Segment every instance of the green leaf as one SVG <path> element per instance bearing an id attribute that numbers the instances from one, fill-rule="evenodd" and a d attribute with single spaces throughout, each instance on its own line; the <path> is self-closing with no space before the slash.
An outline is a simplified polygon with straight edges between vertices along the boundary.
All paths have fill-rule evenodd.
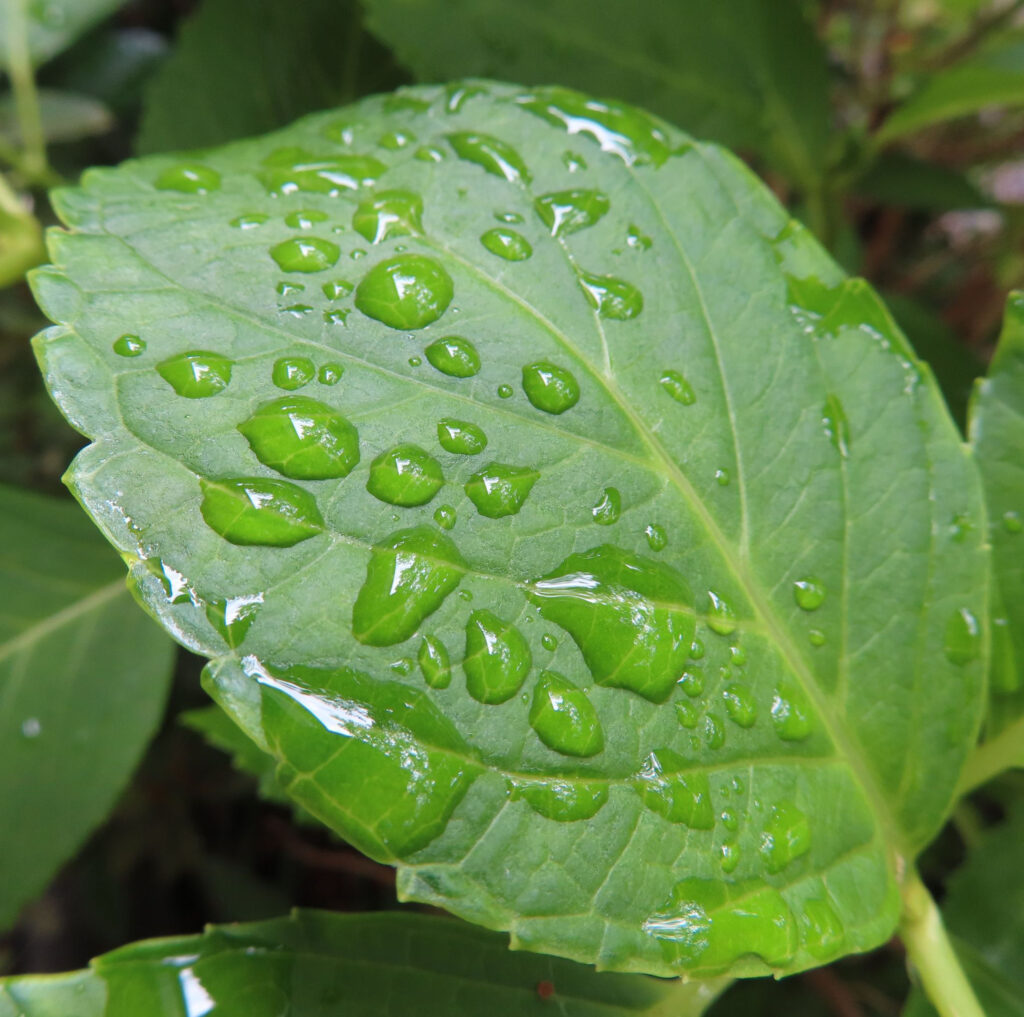
<path id="1" fill-rule="evenodd" d="M 45 89 L 39 89 L 39 110 L 43 135 L 47 142 L 67 142 L 105 133 L 111 129 L 114 123 L 112 115 L 104 104 L 90 96 Z M 16 107 L 12 95 L 0 96 L 0 141 L 19 148 L 23 142 L 20 131 Z"/>
<path id="2" fill-rule="evenodd" d="M 12 9 L 20 7 L 24 12 L 27 30 L 29 51 L 32 63 L 38 66 L 66 49 L 91 28 L 123 5 L 126 0 L 5 0 L 0 6 L 0 69 L 5 69 L 8 63 L 8 54 L 4 41 L 10 38 L 9 22 L 17 16 Z"/>
<path id="3" fill-rule="evenodd" d="M 0 771 L 9 776 L 0 785 L 0 849 L 5 877 L 0 881 L 0 929 L 12 923 L 22 905 L 32 899 L 105 816 L 134 769 L 160 719 L 168 691 L 174 646 L 133 604 L 124 581 L 124 569 L 76 505 L 0 487 L 0 529 L 5 537 L 0 559 Z"/>
<path id="4" fill-rule="evenodd" d="M 1024 880 L 1021 868 L 1021 844 L 1024 839 L 1024 811 L 1016 807 L 1007 820 L 994 830 L 987 832 L 979 845 L 973 849 L 966 863 L 951 879 L 942 909 L 944 921 L 950 933 L 960 962 L 968 976 L 987 1017 L 1020 1017 L 1024 1012 L 1024 928 L 1020 922 L 1024 909 Z M 921 990 L 915 989 L 904 1011 L 904 1017 L 934 1017 L 935 1011 Z"/>
<path id="5" fill-rule="evenodd" d="M 210 927 L 200 936 L 151 940 L 129 945 L 95 959 L 88 971 L 56 976 L 28 976 L 0 980 L 0 1017 L 167 1017 L 214 1012 L 220 1017 L 264 1017 L 292 1015 L 303 1017 L 373 1017 L 445 1015 L 463 1017 L 491 1017 L 495 1014 L 529 1015 L 556 1012 L 571 1017 L 698 1017 L 722 988 L 722 983 L 695 983 L 604 973 L 564 960 L 510 952 L 506 938 L 448 919 L 407 912 L 345 914 L 302 909 L 287 918 Z"/>
<path id="6" fill-rule="evenodd" d="M 844 275 L 737 160 L 627 106 L 596 104 L 577 93 L 474 82 L 405 91 L 306 119 L 279 134 L 190 159 L 156 158 L 87 174 L 84 187 L 55 197 L 69 230 L 50 236 L 54 265 L 33 275 L 39 301 L 59 325 L 36 340 L 46 376 L 66 415 L 92 438 L 69 481 L 133 566 L 142 597 L 184 644 L 212 658 L 206 685 L 236 723 L 279 761 L 278 778 L 297 802 L 372 857 L 400 865 L 399 892 L 513 934 L 515 945 L 648 973 L 789 972 L 883 942 L 897 922 L 899 870 L 940 827 L 983 708 L 988 577 L 980 483 L 934 384 L 871 289 Z M 476 425 L 488 441 L 483 455 L 445 449 L 437 425 L 450 418 Z M 482 241 L 500 223 L 533 252 L 511 261 Z M 552 218 L 547 195 L 586 208 L 586 215 Z M 950 530 L 958 515 L 977 522 L 961 541 Z"/>
<path id="7" fill-rule="evenodd" d="M 900 152 L 894 151 L 880 154 L 876 161 L 853 183 L 853 191 L 880 203 L 939 212 L 952 210 L 985 208 L 994 206 L 993 200 L 978 189 L 965 174 L 947 167 Z"/>
<path id="8" fill-rule="evenodd" d="M 953 65 L 926 78 L 915 92 L 892 113 L 879 130 L 877 137 L 878 143 L 888 143 L 894 139 L 940 123 L 971 115 L 992 106 L 1021 106 L 1024 102 L 1024 28 L 999 33 L 989 44 Z"/>
<path id="9" fill-rule="evenodd" d="M 304 113 L 350 101 L 358 95 L 392 88 L 403 80 L 388 53 L 361 29 L 361 13 L 355 0 L 304 0 L 300 3 L 282 3 L 277 0 L 205 0 L 183 25 L 173 50 L 148 86 L 137 146 L 140 152 L 149 153 L 209 146 L 275 129 Z"/>
<path id="10" fill-rule="evenodd" d="M 697 136 L 759 153 L 801 185 L 812 185 L 823 173 L 830 136 L 829 82 L 825 51 L 795 0 L 718 0 L 711 4 L 671 3 L 647 0 L 626 5 L 609 0 L 366 0 L 367 24 L 423 82 L 478 75 L 540 85 L 557 82 L 607 97 L 640 103 Z"/>

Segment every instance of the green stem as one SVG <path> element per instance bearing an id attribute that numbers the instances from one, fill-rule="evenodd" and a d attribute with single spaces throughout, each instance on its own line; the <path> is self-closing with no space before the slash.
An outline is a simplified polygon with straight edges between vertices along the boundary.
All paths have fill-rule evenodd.
<path id="1" fill-rule="evenodd" d="M 9 74 L 13 90 L 24 154 L 22 169 L 30 180 L 35 181 L 49 176 L 43 128 L 38 95 L 29 49 L 27 19 L 25 15 L 24 0 L 8 0 L 8 29 L 7 52 Z"/>
<path id="2" fill-rule="evenodd" d="M 4 213 L 17 218 L 27 218 L 29 214 L 19 198 L 17 193 L 0 172 L 0 213 Z"/>
<path id="3" fill-rule="evenodd" d="M 977 746 L 967 762 L 958 787 L 958 795 L 962 796 L 979 787 L 1008 769 L 1016 767 L 1024 767 L 1024 716 L 991 739 Z"/>
<path id="4" fill-rule="evenodd" d="M 941 1017 L 986 1017 L 962 968 L 944 927 L 937 906 L 926 888 L 913 871 L 903 886 L 903 900 L 904 906 L 900 934 L 907 950 L 909 960 L 920 979 L 931 1003 Z"/>

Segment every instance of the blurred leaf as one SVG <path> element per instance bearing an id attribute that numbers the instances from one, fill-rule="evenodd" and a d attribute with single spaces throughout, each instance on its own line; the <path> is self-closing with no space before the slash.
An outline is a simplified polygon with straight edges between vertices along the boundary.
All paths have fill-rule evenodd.
<path id="1" fill-rule="evenodd" d="M 360 10 L 355 0 L 303 0 L 299 3 L 276 0 L 204 0 L 192 17 L 185 22 L 173 50 L 148 87 L 137 148 L 142 153 L 203 147 L 275 129 L 308 112 L 336 105 L 360 95 L 393 87 L 402 80 L 387 52 L 362 30 Z"/>
<path id="2" fill-rule="evenodd" d="M 881 154 L 866 172 L 855 181 L 852 188 L 855 193 L 881 203 L 938 212 L 991 207 L 994 201 L 977 188 L 965 174 L 902 152 L 894 151 Z"/>
<path id="3" fill-rule="evenodd" d="M 991 106 L 1018 106 L 1024 104 L 1024 27 L 997 36 L 989 44 L 953 65 L 926 78 L 915 92 L 892 113 L 879 130 L 875 140 L 883 144 L 932 125 L 973 114 Z"/>
<path id="4" fill-rule="evenodd" d="M 0 205 L 0 288 L 10 285 L 22 279 L 27 271 L 44 260 L 46 256 L 43 240 L 41 223 L 30 213 L 13 214 Z"/>
<path id="5" fill-rule="evenodd" d="M 201 936 L 145 941 L 118 949 L 94 960 L 88 972 L 0 980 L 0 1017 L 197 1017 L 208 1013 L 221 1017 L 455 1017 L 530 1017 L 555 1013 L 567 1017 L 698 1017 L 724 985 L 720 982 L 689 982 L 607 973 L 553 957 L 509 951 L 507 937 L 448 919 L 404 911 L 346 915 L 303 909 L 286 918 L 208 928 Z"/>
<path id="6" fill-rule="evenodd" d="M 39 107 L 44 139 L 48 143 L 73 141 L 107 132 L 114 126 L 114 119 L 109 109 L 100 101 L 90 96 L 47 89 L 39 89 Z M 7 94 L 0 97 L 0 140 L 12 146 L 20 146 L 23 140 L 13 96 Z"/>
<path id="7" fill-rule="evenodd" d="M 530 85 L 563 84 L 606 97 L 639 103 L 698 137 L 757 152 L 799 184 L 810 187 L 822 174 L 830 138 L 829 80 L 825 52 L 795 0 L 716 0 L 712 3 L 602 0 L 365 0 L 368 27 L 393 48 L 398 59 L 426 83 L 473 76 L 498 78 Z"/>
<path id="8" fill-rule="evenodd" d="M 123 5 L 126 0 L 3 0 L 0 4 L 0 71 L 7 66 L 7 51 L 2 41 L 9 37 L 9 24 L 14 6 L 19 4 L 25 12 L 28 32 L 29 50 L 33 64 L 39 65 L 67 48 L 89 29 Z"/>
<path id="9" fill-rule="evenodd" d="M 0 885 L 0 929 L 11 923 L 22 905 L 40 892 L 56 871 L 106 815 L 139 760 L 161 716 L 174 657 L 173 643 L 131 602 L 123 566 L 76 504 L 0 487 L 0 684 L 0 772 L 8 777 L 0 783 L 0 856 L 4 863 Z"/>

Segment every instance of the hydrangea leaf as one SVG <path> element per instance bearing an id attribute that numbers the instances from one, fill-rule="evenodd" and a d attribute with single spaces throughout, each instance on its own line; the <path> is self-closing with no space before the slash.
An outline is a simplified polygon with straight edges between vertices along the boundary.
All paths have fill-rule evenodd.
<path id="1" fill-rule="evenodd" d="M 513 934 L 513 944 L 623 970 L 700 976 L 795 971 L 884 941 L 896 927 L 900 874 L 942 823 L 984 704 L 988 575 L 980 483 L 934 384 L 871 289 L 844 275 L 737 160 L 637 110 L 568 92 L 474 81 L 407 90 L 309 118 L 268 137 L 185 158 L 157 157 L 91 173 L 55 199 L 69 230 L 50 236 L 53 264 L 33 276 L 38 299 L 57 325 L 36 340 L 48 384 L 68 418 L 90 437 L 68 480 L 130 564 L 142 597 L 180 641 L 211 658 L 206 686 L 235 721 L 278 760 L 278 779 L 296 801 L 372 857 L 399 865 L 399 892 Z M 488 442 L 482 455 L 444 448 L 437 423 L 451 419 L 477 426 Z"/>

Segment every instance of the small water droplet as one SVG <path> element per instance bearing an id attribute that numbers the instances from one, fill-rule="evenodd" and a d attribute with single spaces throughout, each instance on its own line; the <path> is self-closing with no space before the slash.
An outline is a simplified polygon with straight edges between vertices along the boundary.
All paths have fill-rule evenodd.
<path id="1" fill-rule="evenodd" d="M 708 627 L 717 634 L 724 636 L 732 635 L 738 625 L 732 607 L 720 596 L 713 591 L 707 591 L 710 605 L 707 617 Z"/>
<path id="2" fill-rule="evenodd" d="M 696 704 L 689 702 L 683 701 L 676 704 L 676 714 L 679 722 L 685 729 L 695 729 L 699 723 L 700 717 L 700 711 Z"/>
<path id="3" fill-rule="evenodd" d="M 269 252 L 282 271 L 306 273 L 313 273 L 325 270 L 336 264 L 341 250 L 333 242 L 317 237 L 295 237 L 275 245 Z"/>
<path id="4" fill-rule="evenodd" d="M 595 709 L 583 691 L 555 672 L 543 670 L 534 689 L 529 715 L 529 722 L 543 743 L 555 751 L 577 757 L 590 757 L 601 752 L 604 746 L 603 731 Z"/>
<path id="5" fill-rule="evenodd" d="M 595 523 L 605 526 L 612 525 L 618 521 L 621 513 L 621 494 L 616 488 L 605 488 L 600 498 L 592 508 L 592 513 Z"/>
<path id="6" fill-rule="evenodd" d="M 705 686 L 705 679 L 703 671 L 698 668 L 691 668 L 683 673 L 678 683 L 683 689 L 686 694 L 691 697 L 697 697 L 703 693 Z"/>
<path id="7" fill-rule="evenodd" d="M 804 813 L 793 804 L 783 803 L 772 807 L 769 819 L 760 840 L 759 853 L 769 873 L 775 874 L 781 871 L 793 861 L 807 853 L 811 845 L 811 834 L 807 818 Z"/>
<path id="8" fill-rule="evenodd" d="M 506 399 L 513 397 L 514 391 L 510 385 L 505 384 L 498 385 L 497 392 L 499 398 Z"/>
<path id="9" fill-rule="evenodd" d="M 1011 534 L 1018 534 L 1024 531 L 1024 522 L 1017 511 L 1012 510 L 1008 510 L 1003 513 L 1002 520 L 1003 527 L 1005 531 Z"/>
<path id="10" fill-rule="evenodd" d="M 139 336 L 132 334 L 125 334 L 118 338 L 112 345 L 112 349 L 117 355 L 130 358 L 139 356 L 145 352 L 146 348 L 146 343 Z"/>
<path id="11" fill-rule="evenodd" d="M 210 600 L 206 604 L 205 613 L 208 620 L 232 649 L 237 649 L 243 642 L 264 601 L 264 593 L 244 595 L 231 598 Z"/>
<path id="12" fill-rule="evenodd" d="M 518 513 L 540 475 L 534 469 L 493 462 L 482 470 L 474 474 L 465 485 L 465 492 L 481 515 L 491 518 L 499 518 Z"/>
<path id="13" fill-rule="evenodd" d="M 310 229 L 316 224 L 326 221 L 328 217 L 326 213 L 322 211 L 313 209 L 314 210 L 301 210 L 290 213 L 284 219 L 285 224 L 291 228 L 300 229 Z"/>
<path id="14" fill-rule="evenodd" d="M 691 644 L 689 652 L 689 656 L 693 659 L 698 660 L 703 658 L 705 654 L 705 647 L 703 641 L 699 639 L 694 639 Z"/>
<path id="15" fill-rule="evenodd" d="M 667 534 L 663 527 L 658 524 L 648 524 L 644 531 L 648 545 L 653 551 L 658 552 L 662 550 L 667 546 L 668 542 Z"/>
<path id="16" fill-rule="evenodd" d="M 976 659 L 980 653 L 981 633 L 979 624 L 975 616 L 964 607 L 951 614 L 946 626 L 944 636 L 944 654 L 951 663 L 962 666 Z"/>
<path id="17" fill-rule="evenodd" d="M 379 146 L 392 151 L 397 151 L 416 141 L 415 137 L 411 132 L 400 130 L 396 130 L 384 133 L 378 140 Z"/>
<path id="18" fill-rule="evenodd" d="M 534 207 L 539 217 L 548 228 L 552 236 L 567 235 L 592 226 L 608 212 L 610 203 L 606 195 L 598 191 L 577 189 L 548 193 L 537 198 L 534 203 Z"/>
<path id="19" fill-rule="evenodd" d="M 541 641 L 543 648 L 551 652 L 557 649 L 558 643 L 557 639 L 553 635 L 546 633 L 542 636 Z"/>
<path id="20" fill-rule="evenodd" d="M 579 271 L 578 280 L 588 302 L 602 318 L 620 321 L 630 320 L 640 314 L 643 308 L 643 298 L 639 289 L 625 280 L 609 275 L 602 275 Z"/>
<path id="21" fill-rule="evenodd" d="M 435 163 L 441 162 L 444 158 L 444 152 L 436 146 L 422 146 L 415 151 L 414 156 L 415 159 L 422 162 Z"/>
<path id="22" fill-rule="evenodd" d="M 161 377 L 181 396 L 192 399 L 212 397 L 224 390 L 230 382 L 233 363 L 227 358 L 211 351 L 193 350 L 173 356 L 159 363 L 156 368 Z"/>
<path id="23" fill-rule="evenodd" d="M 827 640 L 825 633 L 817 629 L 811 629 L 808 634 L 808 639 L 812 646 L 817 647 L 824 646 Z"/>
<path id="24" fill-rule="evenodd" d="M 627 236 L 627 244 L 632 248 L 642 250 L 648 250 L 652 245 L 652 241 L 650 237 L 642 232 L 635 224 L 630 224 Z"/>
<path id="25" fill-rule="evenodd" d="M 486 231 L 481 235 L 480 240 L 483 246 L 491 253 L 508 261 L 520 261 L 528 259 L 532 254 L 532 247 L 524 236 L 513 230 L 501 227 L 497 227 Z"/>
<path id="26" fill-rule="evenodd" d="M 835 449 L 839 452 L 842 457 L 847 457 L 849 453 L 850 438 L 849 423 L 841 403 L 836 395 L 828 394 L 822 412 L 822 422 L 826 434 Z"/>
<path id="27" fill-rule="evenodd" d="M 451 505 L 440 505 L 433 514 L 433 517 L 438 526 L 445 530 L 450 530 L 454 528 L 457 520 L 456 510 Z"/>
<path id="28" fill-rule="evenodd" d="M 539 361 L 522 367 L 522 387 L 532 405 L 536 408 L 555 415 L 563 413 L 577 404 L 580 397 L 579 383 L 569 370 L 547 361 Z"/>
<path id="29" fill-rule="evenodd" d="M 467 681 L 467 689 L 473 698 L 484 704 L 500 704 L 511 698 L 518 692 L 531 668 L 532 660 L 528 644 L 518 629 L 487 610 L 473 611 L 466 624 L 466 641 L 463 665 Z"/>
<path id="30" fill-rule="evenodd" d="M 724 688 L 723 693 L 727 714 L 732 721 L 742 728 L 750 728 L 755 724 L 757 717 L 757 707 L 753 695 L 748 687 L 735 683 L 731 683 Z"/>
<path id="31" fill-rule="evenodd" d="M 524 222 L 524 217 L 520 214 L 514 211 L 494 212 L 494 218 L 498 221 L 507 224 L 520 224 Z"/>
<path id="32" fill-rule="evenodd" d="M 414 665 L 412 660 L 408 658 L 401 658 L 391 663 L 390 670 L 394 673 L 402 676 L 406 676 L 411 673 Z"/>
<path id="33" fill-rule="evenodd" d="M 343 279 L 339 279 L 324 283 L 322 287 L 322 291 L 328 300 L 334 301 L 346 297 L 353 291 L 354 287 L 352 283 Z"/>
<path id="34" fill-rule="evenodd" d="M 475 347 L 470 341 L 460 337 L 450 336 L 435 341 L 426 347 L 425 354 L 431 365 L 440 372 L 452 377 L 467 378 L 475 375 L 479 372 L 481 365 L 480 357 Z"/>
<path id="35" fill-rule="evenodd" d="M 257 228 L 268 221 L 269 216 L 262 213 L 249 213 L 237 217 L 233 219 L 229 223 L 232 227 L 247 230 Z"/>
<path id="36" fill-rule="evenodd" d="M 155 188 L 162 190 L 171 190 L 183 193 L 204 195 L 221 187 L 221 175 L 214 170 L 199 163 L 186 163 L 166 168 L 155 181 Z"/>
<path id="37" fill-rule="evenodd" d="M 813 899 L 804 901 L 801 925 L 801 938 L 806 949 L 812 956 L 821 961 L 835 956 L 841 951 L 845 938 L 845 931 L 839 916 L 827 900 Z"/>
<path id="38" fill-rule="evenodd" d="M 350 313 L 350 309 L 330 309 L 323 312 L 323 319 L 326 324 L 345 324 Z"/>
<path id="39" fill-rule="evenodd" d="M 366 488 L 373 496 L 390 504 L 409 507 L 425 504 L 433 498 L 444 483 L 443 471 L 438 461 L 420 447 L 412 444 L 401 444 L 381 453 L 372 462 Z"/>
<path id="40" fill-rule="evenodd" d="M 448 135 L 448 140 L 458 157 L 480 166 L 487 172 L 513 183 L 522 182 L 528 184 L 531 178 L 526 166 L 518 152 L 504 141 L 486 134 L 471 132 L 461 132 Z"/>
<path id="41" fill-rule="evenodd" d="M 725 744 L 725 730 L 724 725 L 720 717 L 714 713 L 710 713 L 705 716 L 703 733 L 705 742 L 710 749 L 717 749 L 721 747 Z"/>
<path id="42" fill-rule="evenodd" d="M 732 663 L 738 667 L 742 667 L 747 662 L 747 657 L 745 649 L 739 645 L 734 645 L 730 647 L 730 659 Z"/>
<path id="43" fill-rule="evenodd" d="M 659 378 L 659 382 L 663 389 L 675 400 L 684 405 L 693 405 L 696 401 L 696 394 L 687 380 L 678 370 L 665 370 Z"/>
<path id="44" fill-rule="evenodd" d="M 435 689 L 443 689 L 449 686 L 451 679 L 450 659 L 447 649 L 442 641 L 432 636 L 426 636 L 421 642 L 417 657 L 422 674 L 427 685 Z"/>
<path id="45" fill-rule="evenodd" d="M 582 156 L 576 153 L 569 151 L 564 151 L 562 158 L 563 166 L 571 173 L 580 172 L 587 169 L 587 164 Z"/>
<path id="46" fill-rule="evenodd" d="M 344 368 L 341 364 L 334 362 L 329 362 L 322 365 L 319 369 L 317 374 L 318 380 L 322 385 L 329 386 L 334 386 L 339 382 L 344 373 Z"/>
<path id="47" fill-rule="evenodd" d="M 674 823 L 682 823 L 693 829 L 708 830 L 713 829 L 715 820 L 708 777 L 705 772 L 695 769 L 679 754 L 669 749 L 658 749 L 647 757 L 640 772 L 638 782 L 644 804 L 653 811 Z"/>
<path id="48" fill-rule="evenodd" d="M 316 377 L 316 367 L 310 359 L 303 357 L 288 357 L 279 359 L 273 364 L 272 377 L 273 383 L 278 387 L 285 390 L 292 391 L 307 385 Z"/>
<path id="49" fill-rule="evenodd" d="M 725 487 L 729 485 L 731 477 L 728 469 L 720 468 L 715 471 L 714 477 L 719 486 Z"/>
<path id="50" fill-rule="evenodd" d="M 312 493 L 288 481 L 259 477 L 218 480 L 199 479 L 203 498 L 200 507 L 201 514 L 208 525 L 223 538 L 234 544 L 279 547 L 289 547 L 324 532 L 325 524 Z"/>
<path id="51" fill-rule="evenodd" d="M 817 610 L 823 604 L 826 597 L 826 590 L 824 586 L 817 578 L 808 577 L 803 579 L 795 581 L 793 585 L 793 593 L 795 601 L 802 610 L 810 612 Z"/>
<path id="52" fill-rule="evenodd" d="M 447 451 L 454 454 L 467 455 L 475 455 L 480 453 L 487 447 L 487 439 L 483 430 L 478 426 L 472 423 L 451 418 L 443 418 L 437 424 L 437 434 L 440 445 Z"/>
<path id="53" fill-rule="evenodd" d="M 809 736 L 813 727 L 811 706 L 802 690 L 797 686 L 788 682 L 780 682 L 773 695 L 771 714 L 774 728 L 778 737 L 784 741 L 801 741 Z"/>
<path id="54" fill-rule="evenodd" d="M 33 739 L 41 735 L 42 727 L 40 720 L 36 717 L 28 717 L 21 723 L 21 731 L 24 738 Z"/>
<path id="55" fill-rule="evenodd" d="M 439 319 L 449 305 L 454 293 L 452 280 L 441 264 L 432 258 L 416 254 L 401 254 L 377 264 L 366 275 L 356 288 L 355 305 L 363 314 L 395 329 L 407 331 L 420 329 Z"/>
<path id="56" fill-rule="evenodd" d="M 386 190 L 365 199 L 353 213 L 352 227 L 371 243 L 377 244 L 397 236 L 420 235 L 422 231 L 423 200 L 419 195 L 407 190 Z"/>

